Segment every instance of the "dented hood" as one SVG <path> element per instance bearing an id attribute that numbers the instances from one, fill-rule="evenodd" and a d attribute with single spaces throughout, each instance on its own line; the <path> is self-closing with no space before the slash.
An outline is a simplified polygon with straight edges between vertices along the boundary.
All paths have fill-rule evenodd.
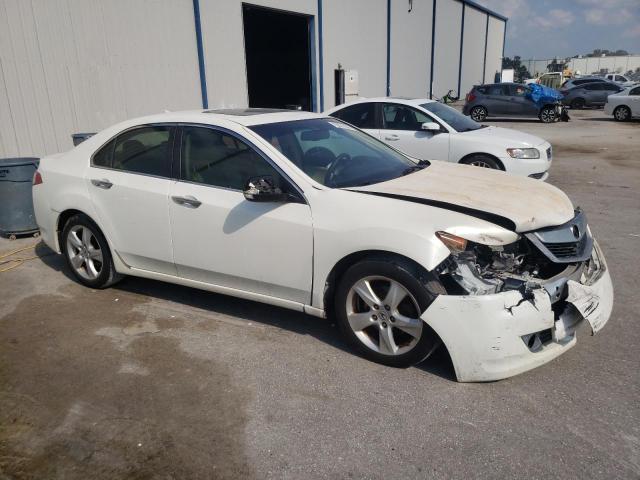
<path id="1" fill-rule="evenodd" d="M 512 175 L 499 171 L 476 167 L 437 161 L 432 161 L 430 166 L 422 170 L 388 181 L 368 186 L 352 188 L 353 190 L 450 209 L 488 220 L 519 232 L 524 232 L 565 223 L 574 217 L 574 208 L 568 197 L 559 189 L 541 181 Z"/>

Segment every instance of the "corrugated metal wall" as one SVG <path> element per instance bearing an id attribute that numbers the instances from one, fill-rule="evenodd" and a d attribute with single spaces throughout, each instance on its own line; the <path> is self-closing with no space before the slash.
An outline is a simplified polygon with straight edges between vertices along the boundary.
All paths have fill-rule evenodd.
<path id="1" fill-rule="evenodd" d="M 97 0 L 1 0 L 0 5 L 0 156 L 40 155 L 67 150 L 72 146 L 70 136 L 72 132 L 98 130 L 126 118 L 168 109 L 197 107 L 200 102 L 197 62 L 191 0 L 175 0 L 168 2 L 153 0 L 112 0 L 108 2 Z"/>
<path id="2" fill-rule="evenodd" d="M 439 98 L 443 96 L 452 88 L 455 95 L 458 87 L 459 64 L 462 20 L 462 2 L 454 0 L 437 0 L 436 5 L 435 36 L 434 70 L 433 89 L 433 96 Z"/>
<path id="3" fill-rule="evenodd" d="M 398 1 L 392 2 L 391 21 L 391 60 L 390 91 L 392 95 L 427 97 L 431 72 L 431 31 L 433 8 L 433 0 L 413 0 L 412 8 L 409 12 L 408 2 Z"/>
<path id="4" fill-rule="evenodd" d="M 356 69 L 359 75 L 359 91 L 361 96 L 370 97 L 386 95 L 387 5 L 386 0 L 323 0 L 323 45 L 324 67 L 324 106 L 326 110 L 335 105 L 334 71 L 340 63 L 345 70 Z"/>
<path id="5" fill-rule="evenodd" d="M 0 156 L 40 156 L 72 148 L 71 133 L 98 130 L 124 119 L 160 111 L 199 108 L 202 104 L 194 15 L 193 0 L 0 0 Z M 388 76 L 391 95 L 428 97 L 432 86 L 434 96 L 441 97 L 450 89 L 457 90 L 460 61 L 462 2 L 458 0 L 327 0 L 251 0 L 253 4 L 311 15 L 315 42 L 311 53 L 316 102 L 324 96 L 324 109 L 334 106 L 334 70 L 337 66 L 358 71 L 361 97 L 385 96 Z M 199 0 L 207 90 L 210 108 L 246 106 L 248 101 L 241 0 Z M 475 82 L 484 57 L 484 31 L 478 18 L 487 16 L 466 5 L 468 15 L 464 36 L 462 81 L 465 87 Z M 491 17 L 487 51 L 487 73 L 501 62 L 504 21 Z M 431 44 L 433 3 L 436 7 L 434 49 Z M 320 8 L 323 26 L 320 33 Z M 324 60 L 320 66 L 320 49 Z"/>
<path id="6" fill-rule="evenodd" d="M 485 70 L 484 83 L 490 83 L 494 82 L 496 74 L 501 72 L 502 68 L 502 51 L 506 25 L 504 21 L 490 16 L 489 19 L 487 39 L 487 48 Z M 466 90 L 462 91 L 466 94 Z"/>
<path id="7" fill-rule="evenodd" d="M 487 15 L 479 10 L 466 6 L 464 14 L 464 27 L 461 78 L 461 83 L 459 95 L 464 96 L 471 88 L 474 85 L 483 83 L 483 78 L 485 67 L 485 43 Z M 457 84 L 455 88 L 457 92 Z"/>

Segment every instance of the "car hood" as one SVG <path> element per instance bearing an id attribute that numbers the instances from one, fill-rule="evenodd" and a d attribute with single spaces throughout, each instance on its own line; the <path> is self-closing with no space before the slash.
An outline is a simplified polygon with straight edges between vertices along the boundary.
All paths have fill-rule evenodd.
<path id="1" fill-rule="evenodd" d="M 472 136 L 481 141 L 488 141 L 494 144 L 499 142 L 505 145 L 505 148 L 528 147 L 537 147 L 546 141 L 539 137 L 515 130 L 499 127 L 489 126 L 484 128 L 467 132 L 459 133 L 465 137 Z"/>
<path id="2" fill-rule="evenodd" d="M 574 208 L 571 201 L 561 190 L 546 183 L 524 177 L 510 175 L 500 171 L 471 166 L 432 161 L 430 166 L 422 170 L 391 180 L 373 185 L 351 188 L 350 190 L 383 196 L 400 200 L 415 202 L 456 211 L 484 219 L 519 233 L 564 224 L 574 217 Z"/>

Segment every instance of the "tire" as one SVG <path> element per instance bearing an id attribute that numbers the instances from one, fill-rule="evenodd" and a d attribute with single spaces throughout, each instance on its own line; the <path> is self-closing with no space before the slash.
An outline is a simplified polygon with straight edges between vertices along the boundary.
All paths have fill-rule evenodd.
<path id="1" fill-rule="evenodd" d="M 480 106 L 476 106 L 471 109 L 470 114 L 471 118 L 475 121 L 477 122 L 481 122 L 485 120 L 488 114 L 487 109 L 484 107 Z"/>
<path id="2" fill-rule="evenodd" d="M 575 98 L 571 103 L 571 108 L 574 109 L 581 109 L 585 108 L 586 104 L 585 100 L 582 98 Z"/>
<path id="3" fill-rule="evenodd" d="M 540 121 L 544 123 L 552 123 L 556 121 L 556 115 L 555 108 L 551 106 L 547 106 L 542 108 L 540 112 L 539 117 Z"/>
<path id="4" fill-rule="evenodd" d="M 69 218 L 63 229 L 61 237 L 61 247 L 68 266 L 77 280 L 82 284 L 88 287 L 98 289 L 107 288 L 120 280 L 122 276 L 116 272 L 109 246 L 104 236 L 96 224 L 87 216 L 83 214 L 76 214 Z"/>
<path id="5" fill-rule="evenodd" d="M 621 122 L 628 121 L 631 117 L 631 112 L 628 106 L 619 106 L 617 107 L 616 107 L 613 113 L 613 116 L 615 120 Z"/>
<path id="6" fill-rule="evenodd" d="M 492 157 L 488 155 L 482 154 L 477 154 L 466 158 L 460 161 L 461 164 L 471 165 L 485 168 L 489 168 L 499 170 L 503 170 L 499 163 Z"/>
<path id="7" fill-rule="evenodd" d="M 334 299 L 334 312 L 341 331 L 353 348 L 363 356 L 375 362 L 394 367 L 403 368 L 419 363 L 428 357 L 441 343 L 436 333 L 419 317 L 439 294 L 447 294 L 439 281 L 410 262 L 392 257 L 371 258 L 360 261 L 349 268 L 339 280 Z M 369 292 L 365 295 L 359 294 L 359 291 Z M 402 299 L 398 303 L 393 299 Z"/>

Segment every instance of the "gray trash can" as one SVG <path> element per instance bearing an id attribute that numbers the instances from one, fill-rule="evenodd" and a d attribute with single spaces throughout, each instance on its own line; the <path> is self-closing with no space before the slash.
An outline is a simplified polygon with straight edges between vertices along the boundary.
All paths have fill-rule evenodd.
<path id="1" fill-rule="evenodd" d="M 31 157 L 21 158 L 0 158 L 0 235 L 6 236 L 28 234 L 33 234 L 39 231 L 35 219 L 32 196 L 32 180 L 40 159 Z"/>

